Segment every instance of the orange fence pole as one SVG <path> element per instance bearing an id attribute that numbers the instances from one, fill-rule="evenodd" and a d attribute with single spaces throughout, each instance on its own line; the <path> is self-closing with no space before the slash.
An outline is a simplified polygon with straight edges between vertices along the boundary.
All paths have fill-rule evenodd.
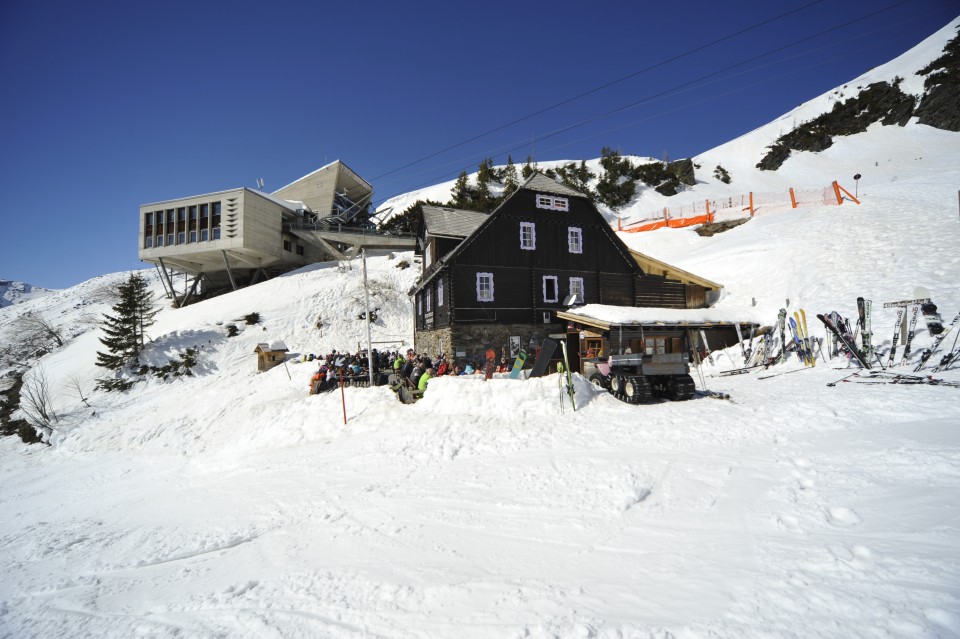
<path id="1" fill-rule="evenodd" d="M 789 187 L 790 198 L 791 197 L 792 208 L 795 209 L 797 208 L 797 203 L 794 190 L 793 187 Z"/>
<path id="2" fill-rule="evenodd" d="M 713 221 L 713 216 L 710 209 L 710 203 L 709 199 L 705 201 L 707 219 L 709 223 Z"/>
<path id="3" fill-rule="evenodd" d="M 753 217 L 755 212 L 754 205 L 753 193 L 752 190 L 749 194 L 749 202 L 750 216 Z"/>
<path id="4" fill-rule="evenodd" d="M 841 191 L 847 195 L 854 203 L 860 204 L 860 202 L 855 196 L 850 194 L 847 190 L 842 187 L 835 181 L 834 184 L 839 193 Z"/>
<path id="5" fill-rule="evenodd" d="M 837 181 L 833 181 L 832 184 L 837 202 L 838 206 L 842 204 L 842 197 L 840 193 L 840 188 Z"/>

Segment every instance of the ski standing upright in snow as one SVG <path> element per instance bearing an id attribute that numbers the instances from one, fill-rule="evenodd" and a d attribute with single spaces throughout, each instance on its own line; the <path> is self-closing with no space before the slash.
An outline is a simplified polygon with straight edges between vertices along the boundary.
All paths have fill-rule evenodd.
<path id="1" fill-rule="evenodd" d="M 748 355 L 744 343 L 744 339 L 742 334 L 741 327 L 739 323 L 734 324 L 737 336 L 738 342 L 740 346 L 744 362 L 744 366 L 748 365 L 747 364 Z"/>
<path id="2" fill-rule="evenodd" d="M 712 353 L 710 350 L 705 331 L 702 328 L 700 331 L 700 336 L 702 341 L 703 347 L 706 352 L 707 359 L 712 367 L 715 364 Z"/>
<path id="3" fill-rule="evenodd" d="M 888 367 L 893 366 L 895 361 L 895 357 L 901 329 L 901 327 L 904 317 L 905 311 L 905 307 L 899 307 L 897 314 L 891 348 L 888 358 Z"/>
<path id="4" fill-rule="evenodd" d="M 779 359 L 780 363 L 785 363 L 787 355 L 786 350 L 787 345 L 785 331 L 785 321 L 787 316 L 787 312 L 785 308 L 781 308 L 779 312 L 778 323 L 781 348 L 781 351 Z"/>
<path id="5" fill-rule="evenodd" d="M 567 389 L 573 410 L 576 411 L 575 392 L 572 375 L 570 368 L 567 347 L 566 340 L 561 340 L 560 342 L 562 350 L 567 384 Z"/>
<path id="6" fill-rule="evenodd" d="M 862 297 L 858 297 L 857 301 L 859 320 L 861 327 L 861 349 L 865 357 L 868 361 L 872 361 L 873 357 L 872 330 L 872 321 L 871 317 L 872 307 L 872 300 L 866 300 Z"/>
<path id="7" fill-rule="evenodd" d="M 805 310 L 801 308 L 799 312 L 801 316 L 802 322 L 803 340 L 805 345 L 810 366 L 815 366 L 816 361 L 813 350 L 814 346 L 814 342 L 809 333 L 806 317 Z"/>
<path id="8" fill-rule="evenodd" d="M 809 352 L 805 341 L 799 313 L 795 312 L 793 317 L 789 318 L 791 331 L 798 355 L 806 367 L 811 365 Z"/>
<path id="9" fill-rule="evenodd" d="M 906 365 L 911 351 L 911 347 L 921 306 L 914 306 L 912 310 L 911 317 L 908 326 L 908 330 L 906 340 L 904 344 L 904 352 L 900 364 L 902 366 Z"/>

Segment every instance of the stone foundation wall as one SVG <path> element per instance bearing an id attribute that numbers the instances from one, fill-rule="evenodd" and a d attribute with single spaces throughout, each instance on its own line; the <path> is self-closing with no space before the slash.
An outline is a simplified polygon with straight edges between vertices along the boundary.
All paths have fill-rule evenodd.
<path id="1" fill-rule="evenodd" d="M 542 344 L 545 338 L 551 335 L 565 334 L 566 325 L 561 323 L 537 325 L 523 324 L 482 324 L 478 323 L 417 332 L 415 336 L 415 351 L 434 357 L 445 351 L 449 359 L 461 359 L 466 361 L 483 360 L 489 344 L 499 355 L 504 352 L 511 358 L 511 337 L 519 337 L 519 347 L 531 354 Z M 532 339 L 536 340 L 534 344 L 530 344 Z"/>

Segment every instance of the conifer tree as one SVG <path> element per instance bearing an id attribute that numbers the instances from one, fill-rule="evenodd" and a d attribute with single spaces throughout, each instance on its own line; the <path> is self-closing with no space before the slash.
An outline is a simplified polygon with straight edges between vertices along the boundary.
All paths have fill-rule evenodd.
<path id="1" fill-rule="evenodd" d="M 504 195 L 507 196 L 516 191 L 519 186 L 519 180 L 516 167 L 510 155 L 508 155 L 508 162 L 504 171 Z"/>
<path id="2" fill-rule="evenodd" d="M 451 192 L 451 203 L 456 207 L 461 208 L 465 208 L 469 206 L 471 200 L 467 174 L 464 169 L 459 175 Z"/>
<path id="3" fill-rule="evenodd" d="M 526 161 L 521 170 L 521 174 L 524 180 L 529 179 L 535 170 L 535 166 L 533 161 L 532 156 L 528 155 Z"/>
<path id="4" fill-rule="evenodd" d="M 490 189 L 490 182 L 494 179 L 493 172 L 493 163 L 491 158 L 486 158 L 478 165 L 476 196 L 476 203 L 479 210 L 484 211 L 492 210 L 495 198 L 492 195 Z"/>
<path id="5" fill-rule="evenodd" d="M 126 282 L 118 287 L 119 301 L 112 307 L 113 315 L 105 314 L 102 329 L 106 336 L 99 339 L 109 352 L 97 352 L 97 365 L 112 370 L 119 370 L 129 363 L 133 363 L 145 347 L 145 330 L 153 325 L 155 316 L 159 309 L 153 309 L 153 297 L 147 286 L 146 280 L 139 273 L 133 273 Z"/>
<path id="6" fill-rule="evenodd" d="M 604 171 L 597 184 L 598 199 L 612 209 L 617 209 L 627 204 L 635 194 L 636 188 L 635 182 L 632 176 L 634 169 L 633 165 L 627 158 L 623 158 L 618 152 L 607 147 L 602 147 L 600 163 Z"/>
<path id="7" fill-rule="evenodd" d="M 589 170 L 584 160 L 579 165 L 572 163 L 557 168 L 555 174 L 559 176 L 562 183 L 584 194 L 593 199 L 594 195 L 589 186 L 589 180 L 595 176 Z"/>
<path id="8" fill-rule="evenodd" d="M 720 181 L 726 184 L 730 184 L 732 178 L 731 177 L 728 171 L 718 164 L 714 171 L 713 176 Z"/>

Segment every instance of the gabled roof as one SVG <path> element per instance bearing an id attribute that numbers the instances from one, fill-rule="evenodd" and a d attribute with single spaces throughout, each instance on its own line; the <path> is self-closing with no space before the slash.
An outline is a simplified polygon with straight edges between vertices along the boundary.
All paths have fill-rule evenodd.
<path id="1" fill-rule="evenodd" d="M 425 234 L 433 237 L 464 238 L 471 234 L 489 217 L 488 213 L 453 208 L 428 205 L 422 207 Z"/>
<path id="2" fill-rule="evenodd" d="M 550 178 L 535 172 L 494 210 L 488 215 L 450 252 L 436 260 L 425 272 L 418 283 L 410 289 L 409 294 L 414 294 L 426 285 L 442 270 L 444 266 L 465 250 L 468 245 L 478 236 L 483 229 L 494 221 L 505 204 L 522 190 L 581 198 L 589 200 L 585 195 L 569 187 L 559 184 Z M 635 265 L 638 273 L 642 272 L 627 252 L 627 248 L 608 225 L 604 224 L 604 228 L 613 242 L 622 251 L 624 260 L 629 263 Z"/>
<path id="3" fill-rule="evenodd" d="M 255 347 L 254 352 L 288 352 L 289 350 L 283 341 L 277 341 L 272 343 L 260 343 Z"/>
<path id="4" fill-rule="evenodd" d="M 520 187 L 535 191 L 559 195 L 579 197 L 586 197 L 584 194 L 572 188 L 562 184 L 538 172 L 534 172 Z"/>
<path id="5" fill-rule="evenodd" d="M 297 183 L 310 178 L 320 172 L 335 166 L 338 165 L 365 186 L 372 192 L 373 187 L 365 180 L 358 175 L 344 163 L 341 160 L 337 159 L 313 171 L 274 191 L 273 193 L 277 193 Z"/>

